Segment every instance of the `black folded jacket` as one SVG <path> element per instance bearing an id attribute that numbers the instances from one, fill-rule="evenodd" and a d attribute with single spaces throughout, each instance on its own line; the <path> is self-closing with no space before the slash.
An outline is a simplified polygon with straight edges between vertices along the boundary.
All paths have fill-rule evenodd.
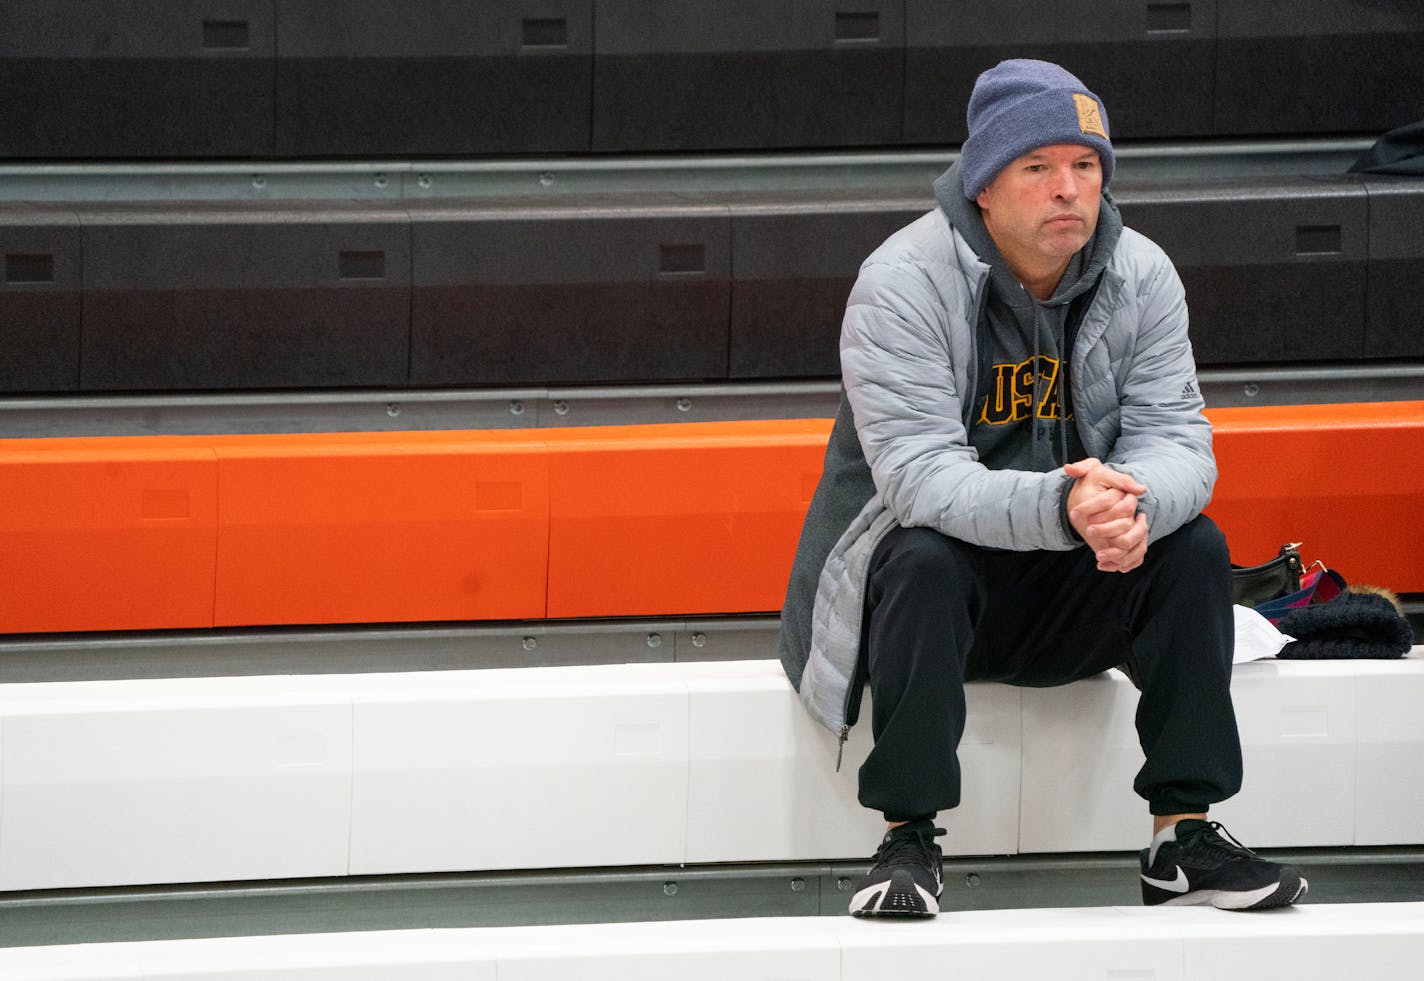
<path id="1" fill-rule="evenodd" d="M 1410 650 L 1413 640 L 1411 625 L 1384 596 L 1368 593 L 1346 592 L 1327 602 L 1292 609 L 1277 624 L 1279 631 L 1297 639 L 1284 647 L 1277 656 L 1284 659 L 1384 659 L 1401 657 Z"/>

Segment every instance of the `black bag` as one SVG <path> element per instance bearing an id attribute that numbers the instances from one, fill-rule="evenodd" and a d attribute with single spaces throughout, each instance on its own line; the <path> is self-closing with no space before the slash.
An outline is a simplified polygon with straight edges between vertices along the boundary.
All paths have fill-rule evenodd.
<path id="1" fill-rule="evenodd" d="M 1300 590 L 1303 565 L 1298 549 L 1302 543 L 1297 542 L 1283 545 L 1276 557 L 1265 563 L 1250 567 L 1232 566 L 1231 573 L 1232 604 L 1253 608 L 1267 601 L 1287 596 Z"/>

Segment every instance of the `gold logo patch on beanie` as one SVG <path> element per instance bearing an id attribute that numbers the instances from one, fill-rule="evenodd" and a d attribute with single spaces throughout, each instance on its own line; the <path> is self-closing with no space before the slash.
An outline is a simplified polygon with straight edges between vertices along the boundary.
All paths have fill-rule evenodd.
<path id="1" fill-rule="evenodd" d="M 1094 135 L 1107 139 L 1108 137 L 1103 125 L 1098 103 L 1089 96 L 1074 92 L 1073 97 L 1076 106 L 1080 131 L 1086 135 Z"/>

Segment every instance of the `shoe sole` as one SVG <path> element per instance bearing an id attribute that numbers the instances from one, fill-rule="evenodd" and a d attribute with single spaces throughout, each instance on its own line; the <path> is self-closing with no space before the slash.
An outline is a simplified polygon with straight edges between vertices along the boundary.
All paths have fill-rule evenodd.
<path id="1" fill-rule="evenodd" d="M 939 911 L 937 897 L 929 893 L 913 881 L 907 873 L 895 872 L 890 879 L 865 888 L 856 893 L 849 905 L 851 915 L 863 918 L 933 918 Z"/>
<path id="2" fill-rule="evenodd" d="M 1219 909 L 1234 911 L 1257 911 L 1292 905 L 1305 896 L 1308 890 L 1308 881 L 1304 878 L 1288 877 L 1277 883 L 1251 891 L 1198 890 L 1156 903 L 1148 902 L 1148 905 L 1175 906 L 1212 906 Z"/>

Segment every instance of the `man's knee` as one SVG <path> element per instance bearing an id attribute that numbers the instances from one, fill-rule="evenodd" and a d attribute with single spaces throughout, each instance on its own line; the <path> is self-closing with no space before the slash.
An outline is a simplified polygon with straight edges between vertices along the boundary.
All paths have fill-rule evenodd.
<path id="1" fill-rule="evenodd" d="M 1199 515 L 1149 548 L 1149 556 L 1154 549 L 1163 554 L 1174 564 L 1183 563 L 1185 567 L 1205 573 L 1213 573 L 1223 576 L 1228 575 L 1230 566 L 1229 551 L 1223 531 L 1206 515 Z"/>

